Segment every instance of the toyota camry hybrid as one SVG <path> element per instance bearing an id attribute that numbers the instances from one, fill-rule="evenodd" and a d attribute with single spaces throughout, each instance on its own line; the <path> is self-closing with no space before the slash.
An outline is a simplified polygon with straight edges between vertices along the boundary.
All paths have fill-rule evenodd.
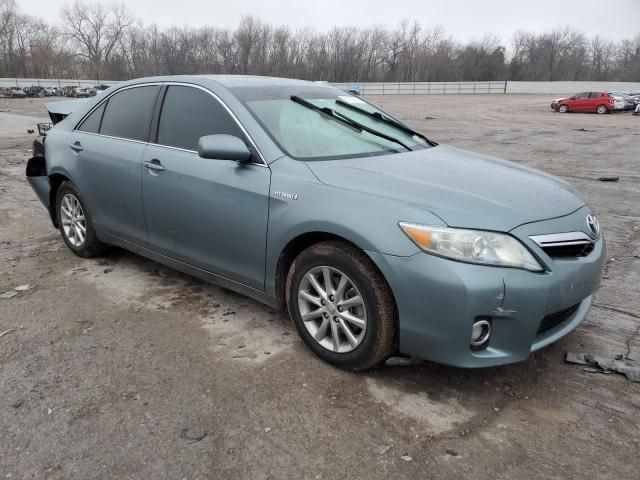
<path id="1" fill-rule="evenodd" d="M 362 370 L 384 362 L 391 355 L 404 354 L 454 366 L 481 367 L 517 362 L 572 331 L 588 314 L 605 262 L 605 243 L 594 212 L 570 184 L 548 174 L 510 162 L 436 143 L 363 99 L 326 84 L 253 76 L 172 76 L 133 80 L 110 88 L 103 95 L 74 104 L 73 111 L 49 131 L 43 149 L 36 148 L 27 166 L 27 177 L 68 247 L 81 258 L 98 255 L 112 244 L 288 311 L 303 341 L 321 358 L 344 369 Z"/>

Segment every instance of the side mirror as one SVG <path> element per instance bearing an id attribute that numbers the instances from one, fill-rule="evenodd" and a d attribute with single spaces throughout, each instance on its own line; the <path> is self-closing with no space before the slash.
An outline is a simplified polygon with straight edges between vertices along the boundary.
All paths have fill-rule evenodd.
<path id="1" fill-rule="evenodd" d="M 237 137 L 226 134 L 216 134 L 201 137 L 198 142 L 197 151 L 199 156 L 206 159 L 231 160 L 246 163 L 250 161 L 252 155 L 244 141 Z"/>

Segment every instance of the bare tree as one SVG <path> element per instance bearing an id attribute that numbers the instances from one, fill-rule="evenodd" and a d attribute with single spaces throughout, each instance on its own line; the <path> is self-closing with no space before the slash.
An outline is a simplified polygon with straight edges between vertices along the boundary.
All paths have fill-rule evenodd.
<path id="1" fill-rule="evenodd" d="M 66 6 L 63 10 L 63 15 L 65 26 L 65 33 L 78 48 L 78 54 L 89 61 L 90 73 L 96 79 L 101 79 L 101 70 L 104 62 L 108 62 L 114 49 L 129 26 L 132 22 L 124 4 L 114 4 L 109 8 L 100 3 L 89 3 L 82 0 L 77 0 L 70 6 Z"/>
<path id="2" fill-rule="evenodd" d="M 405 21 L 393 29 L 382 27 L 336 27 L 327 32 L 319 32 L 309 28 L 293 31 L 286 26 L 270 25 L 253 16 L 244 16 L 236 28 L 143 25 L 142 21 L 134 21 L 124 5 L 79 1 L 63 9 L 60 26 L 22 13 L 14 0 L 0 0 L 0 76 L 28 76 L 89 77 L 115 80 L 148 75 L 190 73 L 250 73 L 342 82 L 363 81 L 449 81 L 509 79 L 516 80 L 640 80 L 640 36 L 616 42 L 599 36 L 588 38 L 581 32 L 568 27 L 558 28 L 542 33 L 519 31 L 512 39 L 509 59 L 504 43 L 493 34 L 462 44 L 447 36 L 442 28 Z"/>

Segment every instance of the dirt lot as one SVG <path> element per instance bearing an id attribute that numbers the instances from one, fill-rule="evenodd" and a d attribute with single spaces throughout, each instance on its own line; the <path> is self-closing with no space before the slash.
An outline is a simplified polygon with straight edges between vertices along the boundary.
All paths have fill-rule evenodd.
<path id="1" fill-rule="evenodd" d="M 237 479 L 328 479 L 347 478 L 390 479 L 637 478 L 640 462 L 640 385 L 617 375 L 594 374 L 563 361 L 566 350 L 640 359 L 640 183 L 639 166 L 640 118 L 628 115 L 552 114 L 546 96 L 452 96 L 379 96 L 371 99 L 406 120 L 437 141 L 500 156 L 554 173 L 576 184 L 597 211 L 608 242 L 609 260 L 603 283 L 587 321 L 568 337 L 515 366 L 468 371 L 422 362 L 389 365 L 364 374 L 351 374 L 336 370 L 316 359 L 301 343 L 285 315 L 240 296 L 180 274 L 118 249 L 101 259 L 82 260 L 69 253 L 23 176 L 32 136 L 25 132 L 45 115 L 44 100 L 0 100 L 0 293 L 24 284 L 32 287 L 10 299 L 0 299 L 0 332 L 15 328 L 0 339 L 0 478 L 102 479 L 106 478 Z M 597 181 L 605 174 L 621 177 L 617 184 Z"/>

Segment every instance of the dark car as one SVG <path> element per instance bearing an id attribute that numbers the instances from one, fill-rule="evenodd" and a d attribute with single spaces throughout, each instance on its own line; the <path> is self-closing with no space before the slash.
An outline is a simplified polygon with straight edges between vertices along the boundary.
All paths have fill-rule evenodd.
<path id="1" fill-rule="evenodd" d="M 41 97 L 46 96 L 45 89 L 44 87 L 40 86 L 30 86 L 24 88 L 24 93 L 29 97 Z"/>

